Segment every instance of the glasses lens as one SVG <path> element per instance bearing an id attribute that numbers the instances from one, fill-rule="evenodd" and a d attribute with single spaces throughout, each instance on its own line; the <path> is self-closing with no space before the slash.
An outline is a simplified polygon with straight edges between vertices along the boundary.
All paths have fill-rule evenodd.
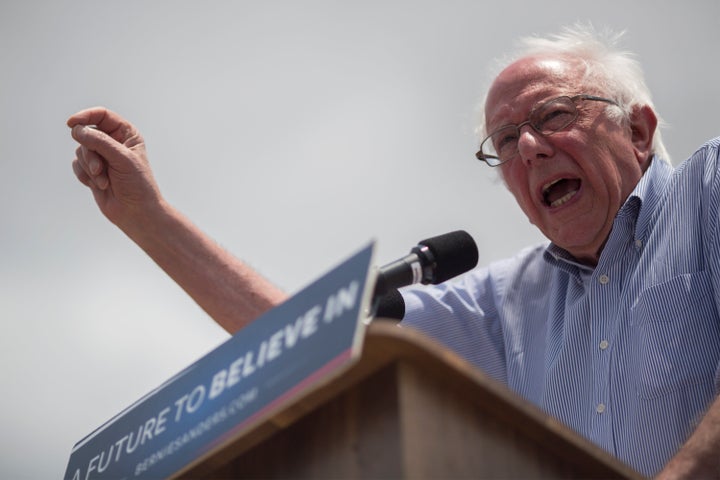
<path id="1" fill-rule="evenodd" d="M 535 129 L 544 135 L 548 135 L 563 129 L 572 123 L 577 117 L 578 112 L 575 104 L 571 98 L 567 97 L 561 97 L 545 103 L 537 107 L 531 114 L 530 122 Z"/>
<path id="2" fill-rule="evenodd" d="M 518 134 L 518 128 L 513 125 L 508 125 L 496 131 L 486 138 L 481 145 L 481 151 L 486 160 L 490 165 L 495 166 L 508 160 L 514 155 L 517 150 Z"/>

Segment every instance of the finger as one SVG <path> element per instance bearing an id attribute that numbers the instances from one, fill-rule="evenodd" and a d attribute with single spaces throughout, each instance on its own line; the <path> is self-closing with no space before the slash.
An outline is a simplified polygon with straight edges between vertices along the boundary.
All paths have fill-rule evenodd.
<path id="1" fill-rule="evenodd" d="M 99 189 L 104 190 L 108 187 L 109 183 L 108 173 L 106 163 L 103 158 L 94 151 L 90 150 L 86 150 L 85 156 L 87 163 L 87 167 L 91 178 L 93 182 Z"/>
<path id="2" fill-rule="evenodd" d="M 90 170 L 87 163 L 87 158 L 86 158 L 88 150 L 84 146 L 79 146 L 76 150 L 76 157 L 75 161 L 77 162 L 77 166 L 82 169 L 85 175 L 90 179 Z"/>
<path id="3" fill-rule="evenodd" d="M 81 146 L 76 151 L 76 163 L 72 164 L 74 169 L 80 169 L 83 173 L 82 177 L 87 180 L 86 186 L 90 182 L 99 189 L 104 190 L 109 186 L 109 179 L 104 159 L 95 152 L 86 148 Z"/>
<path id="4" fill-rule="evenodd" d="M 86 126 L 93 126 L 109 135 L 118 142 L 125 143 L 134 139 L 136 143 L 142 141 L 138 131 L 133 125 L 118 114 L 104 107 L 93 107 L 78 112 L 70 117 L 66 122 L 69 127 L 74 129 L 77 125 Z"/>
<path id="5" fill-rule="evenodd" d="M 70 116 L 66 123 L 71 128 L 77 125 L 93 125 L 102 119 L 106 115 L 107 109 L 103 107 L 92 107 L 90 108 L 84 109 Z"/>
<path id="6" fill-rule="evenodd" d="M 80 160 L 76 158 L 72 163 L 73 172 L 79 181 L 86 186 L 91 187 L 91 182 L 90 178 L 82 166 Z"/>
<path id="7" fill-rule="evenodd" d="M 105 175 L 104 173 L 93 178 L 93 183 L 98 189 L 102 190 L 106 190 L 109 186 L 109 180 L 106 174 Z"/>
<path id="8" fill-rule="evenodd" d="M 91 178 L 101 173 L 103 166 L 101 157 L 92 151 L 83 146 L 81 146 L 76 149 L 76 156 L 79 165 L 84 171 L 87 176 Z"/>
<path id="9" fill-rule="evenodd" d="M 88 149 L 84 147 L 79 148 L 83 154 L 84 162 L 87 168 L 87 172 L 92 176 L 97 176 L 103 173 L 104 169 L 104 161 L 97 152 Z"/>
<path id="10" fill-rule="evenodd" d="M 102 159 L 118 170 L 127 170 L 127 164 L 132 161 L 133 154 L 128 147 L 112 138 L 106 133 L 97 129 L 77 124 L 72 128 L 72 135 L 75 140 L 79 142 L 84 149 L 82 160 L 87 168 L 87 173 L 91 175 L 96 172 L 100 173 L 94 161 L 100 160 L 102 170 Z M 94 152 L 96 156 L 91 156 L 89 152 Z"/>
<path id="11" fill-rule="evenodd" d="M 88 176 L 90 175 L 89 170 L 87 163 L 86 155 L 88 151 L 86 147 L 80 146 L 76 150 L 76 159 L 79 165 L 85 172 Z"/>

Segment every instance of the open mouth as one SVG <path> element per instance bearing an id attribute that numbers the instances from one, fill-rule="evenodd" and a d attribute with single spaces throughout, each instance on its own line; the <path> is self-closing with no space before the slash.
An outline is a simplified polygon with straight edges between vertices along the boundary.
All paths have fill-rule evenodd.
<path id="1" fill-rule="evenodd" d="M 543 186 L 542 193 L 544 204 L 552 208 L 556 208 L 566 203 L 579 191 L 581 184 L 581 179 L 573 179 L 561 178 Z"/>

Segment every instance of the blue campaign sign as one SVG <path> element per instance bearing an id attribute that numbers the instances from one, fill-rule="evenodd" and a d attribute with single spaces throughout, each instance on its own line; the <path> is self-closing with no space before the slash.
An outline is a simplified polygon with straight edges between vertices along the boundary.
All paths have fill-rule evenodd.
<path id="1" fill-rule="evenodd" d="M 139 478 L 164 478 L 181 471 L 299 396 L 319 380 L 339 373 L 357 358 L 361 345 L 364 314 L 369 302 L 369 274 L 372 261 L 373 243 L 359 252 L 287 301 L 259 318 L 214 350 L 114 417 L 74 446 L 64 478 L 73 480 Z"/>

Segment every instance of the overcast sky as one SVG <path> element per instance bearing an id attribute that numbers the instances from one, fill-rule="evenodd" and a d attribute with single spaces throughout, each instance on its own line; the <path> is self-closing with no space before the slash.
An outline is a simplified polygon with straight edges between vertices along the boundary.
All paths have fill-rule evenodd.
<path id="1" fill-rule="evenodd" d="M 666 121 L 665 140 L 676 164 L 720 131 L 717 48 L 720 43 L 720 3 L 715 0 L 681 2 L 648 0 L 482 2 L 478 1 L 165 1 L 125 2 L 5 0 L 0 7 L 0 217 L 2 221 L 0 279 L 2 393 L 0 397 L 0 478 L 59 478 L 63 473 L 73 444 L 121 410 L 225 340 L 227 336 L 134 245 L 101 216 L 87 190 L 75 180 L 70 167 L 75 148 L 64 122 L 78 109 L 103 104 L 132 120 L 145 136 L 155 173 L 166 197 L 226 247 L 289 292 L 297 291 L 372 239 L 377 240 L 379 264 L 405 254 L 420 239 L 463 227 L 479 243 L 481 264 L 510 255 L 522 247 L 541 240 L 490 170 L 474 160 L 476 110 L 492 59 L 509 50 L 517 36 L 551 31 L 578 20 L 627 32 L 624 43 L 643 63 L 659 112 Z"/>

